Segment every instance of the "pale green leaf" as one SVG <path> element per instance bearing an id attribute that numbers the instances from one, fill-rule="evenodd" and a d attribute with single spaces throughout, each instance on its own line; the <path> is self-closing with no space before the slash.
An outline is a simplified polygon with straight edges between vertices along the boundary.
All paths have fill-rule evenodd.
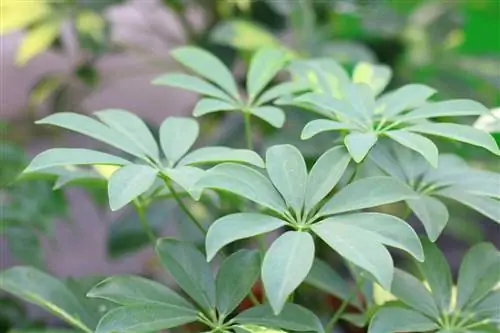
<path id="1" fill-rule="evenodd" d="M 442 190 L 439 190 L 436 194 L 452 199 L 461 203 L 475 210 L 485 216 L 498 223 L 500 223 L 500 209 L 498 208 L 500 205 L 500 200 L 495 199 L 486 197 L 482 197 L 471 194 L 464 192 L 461 188 L 455 187 L 449 187 Z"/>
<path id="2" fill-rule="evenodd" d="M 311 269 L 314 258 L 314 242 L 312 237 L 308 232 L 288 231 L 275 240 L 266 253 L 262 265 L 262 280 L 266 293 L 266 295 L 275 314 L 279 314 L 282 310 L 286 302 L 288 297 L 303 281 Z"/>
<path id="3" fill-rule="evenodd" d="M 226 162 L 243 163 L 263 168 L 265 167 L 264 161 L 262 159 L 258 154 L 250 150 L 244 149 L 235 149 L 226 147 L 212 146 L 210 147 L 206 147 L 200 148 L 189 153 L 178 162 L 179 166 L 186 165 L 211 164 Z"/>
<path id="4" fill-rule="evenodd" d="M 405 200 L 409 207 L 420 221 L 421 221 L 430 240 L 433 241 L 437 240 L 447 223 L 449 218 L 449 212 L 445 205 L 437 199 L 426 195 L 423 195 L 418 198 Z"/>
<path id="5" fill-rule="evenodd" d="M 301 140 L 305 140 L 309 139 L 318 134 L 328 131 L 351 130 L 356 128 L 351 125 L 331 120 L 323 119 L 319 119 L 308 122 L 301 132 Z"/>
<path id="6" fill-rule="evenodd" d="M 162 149 L 168 161 L 170 166 L 174 166 L 178 161 L 181 158 L 185 155 L 195 142 L 199 134 L 199 126 L 197 121 L 191 118 L 179 117 L 169 117 L 161 124 L 160 131 L 160 141 Z"/>
<path id="7" fill-rule="evenodd" d="M 125 165 L 130 164 L 130 162 L 122 158 L 109 154 L 87 149 L 67 148 L 53 148 L 55 149 L 50 149 L 39 154 L 34 158 L 30 164 L 24 171 L 25 173 L 37 171 L 56 166 L 81 165 Z"/>
<path id="8" fill-rule="evenodd" d="M 56 39 L 59 33 L 61 22 L 58 18 L 52 18 L 54 19 L 47 20 L 40 24 L 36 25 L 31 29 L 29 29 L 27 35 L 22 40 L 17 52 L 15 60 L 16 64 L 21 66 L 27 63 L 32 58 L 48 49 Z"/>
<path id="9" fill-rule="evenodd" d="M 395 118 L 396 121 L 401 122 L 410 122 L 416 120 L 440 117 L 451 117 L 464 116 L 481 115 L 488 112 L 488 109 L 483 105 L 477 102 L 470 100 L 449 100 L 440 102 L 426 104 L 399 117 Z"/>
<path id="10" fill-rule="evenodd" d="M 436 90 L 425 85 L 419 84 L 409 84 L 381 96 L 376 103 L 376 113 L 382 113 L 387 118 L 391 118 L 396 115 L 401 113 L 406 110 L 412 109 L 423 105 L 430 97 L 436 93 Z"/>
<path id="11" fill-rule="evenodd" d="M 308 211 L 318 204 L 326 195 L 332 191 L 343 175 L 347 168 L 351 160 L 350 156 L 343 147 L 333 147 L 318 158 L 311 170 L 308 177 L 305 202 L 306 211 Z"/>
<path id="12" fill-rule="evenodd" d="M 259 107 L 253 107 L 248 110 L 251 114 L 262 119 L 271 125 L 276 128 L 281 128 L 285 122 L 285 114 L 283 110 L 279 108 L 272 106 L 261 106 Z"/>
<path id="13" fill-rule="evenodd" d="M 281 97 L 294 95 L 293 94 L 305 91 L 309 89 L 309 85 L 302 81 L 292 81 L 290 82 L 285 82 L 278 84 L 263 92 L 259 97 L 255 103 L 257 105 L 261 105 L 265 103 L 269 102 Z"/>
<path id="14" fill-rule="evenodd" d="M 329 118 L 335 116 L 340 119 L 347 121 L 353 116 L 354 110 L 352 106 L 347 102 L 324 94 L 318 93 L 307 93 L 293 99 L 293 103 L 298 103 L 299 107 L 303 103 L 309 104 L 317 109 L 315 111 Z"/>
<path id="15" fill-rule="evenodd" d="M 248 294 L 260 275 L 260 256 L 257 251 L 241 250 L 236 252 L 224 260 L 217 274 L 216 280 L 217 308 L 220 314 L 226 315 L 230 314 Z"/>
<path id="16" fill-rule="evenodd" d="M 263 206 L 267 207 L 279 213 L 286 211 L 286 205 L 280 194 L 274 187 L 272 183 L 263 175 L 257 171 L 247 166 L 230 163 L 223 163 L 209 170 L 200 180 L 197 185 L 203 188 L 211 188 L 230 192 L 248 199 Z"/>
<path id="17" fill-rule="evenodd" d="M 246 86 L 249 97 L 249 103 L 252 103 L 259 94 L 284 66 L 288 59 L 288 54 L 283 50 L 276 48 L 262 48 L 255 53 L 252 58 L 249 67 L 246 79 Z"/>
<path id="18" fill-rule="evenodd" d="M 329 200 L 326 203 L 320 211 L 318 215 L 329 215 L 356 210 L 383 205 L 404 200 L 416 198 L 417 194 L 403 182 L 394 178 L 388 177 L 370 177 L 353 182 L 342 189 Z"/>
<path id="19" fill-rule="evenodd" d="M 199 200 L 202 193 L 202 188 L 197 184 L 200 179 L 205 175 L 205 171 L 202 169 L 190 166 L 179 166 L 174 169 L 165 169 L 163 172 L 166 176 L 178 185 L 187 192 L 195 200 Z"/>
<path id="20" fill-rule="evenodd" d="M 193 116 L 198 117 L 211 113 L 223 111 L 232 111 L 240 108 L 235 104 L 227 102 L 222 100 L 210 98 L 204 98 L 199 100 L 196 105 L 193 111 Z"/>
<path id="21" fill-rule="evenodd" d="M 271 216 L 255 213 L 238 213 L 227 215 L 216 220 L 210 227 L 207 234 L 205 243 L 206 247 L 206 252 L 208 260 L 211 260 L 221 248 L 228 244 L 237 240 L 248 238 L 272 231 L 286 225 L 286 222 L 280 219 Z"/>
<path id="22" fill-rule="evenodd" d="M 408 130 L 419 133 L 444 137 L 484 148 L 497 155 L 500 155 L 500 151 L 495 141 L 491 135 L 483 131 L 473 128 L 469 126 L 449 123 L 425 123 L 427 124 L 416 125 L 408 128 Z"/>
<path id="23" fill-rule="evenodd" d="M 225 92 L 219 88 L 212 84 L 204 80 L 197 77 L 181 73 L 168 73 L 155 79 L 152 83 L 156 85 L 166 85 L 170 86 L 184 89 L 192 91 L 200 94 L 204 96 L 207 96 L 222 100 L 231 103 L 235 102 L 235 100 Z"/>
<path id="24" fill-rule="evenodd" d="M 357 227 L 346 224 L 336 223 L 327 219 L 315 224 L 310 228 L 327 244 L 344 258 L 347 260 L 371 273 L 378 282 L 386 289 L 390 289 L 393 275 L 393 261 L 387 249 L 373 237 L 373 233 Z"/>
<path id="25" fill-rule="evenodd" d="M 266 153 L 266 169 L 270 178 L 274 185 L 282 195 L 287 203 L 296 213 L 300 213 L 304 204 L 305 194 L 307 183 L 307 168 L 303 157 L 299 150 L 293 146 L 289 145 L 277 145 L 268 149 Z"/>
<path id="26" fill-rule="evenodd" d="M 168 238 L 158 239 L 156 247 L 156 251 L 163 265 L 183 290 L 205 310 L 209 311 L 215 307 L 216 299 L 214 278 L 210 267 L 206 261 L 204 255 L 200 252 L 191 244 Z"/>
<path id="27" fill-rule="evenodd" d="M 171 52 L 172 57 L 181 63 L 181 64 L 216 84 L 223 89 L 233 97 L 238 100 L 239 98 L 238 90 L 234 78 L 229 70 L 220 60 L 210 53 L 200 48 L 189 46 L 185 46 L 176 49 Z"/>
<path id="28" fill-rule="evenodd" d="M 112 310 L 103 316 L 98 325 L 95 333 L 113 333 L 117 332 L 124 333 L 148 333 L 175 327 L 196 321 L 197 319 L 197 312 L 191 309 L 179 308 L 174 306 L 159 304 L 148 304 L 146 305 L 139 305 L 120 307 Z"/>
<path id="29" fill-rule="evenodd" d="M 375 314 L 370 323 L 368 333 L 385 333 L 408 332 L 426 332 L 435 330 L 439 328 L 438 324 L 429 318 L 419 313 L 412 310 L 396 307 L 386 307 L 381 309 Z"/>
<path id="30" fill-rule="evenodd" d="M 415 151 L 421 155 L 435 168 L 438 166 L 438 157 L 439 153 L 437 148 L 435 144 L 430 140 L 423 136 L 408 131 L 402 130 L 396 130 L 394 131 L 388 131 L 384 133 L 393 140 L 406 147 Z"/>
<path id="31" fill-rule="evenodd" d="M 356 132 L 350 133 L 344 138 L 344 143 L 351 156 L 352 156 L 355 162 L 359 163 L 363 160 L 370 150 L 375 144 L 378 138 L 376 133 L 372 132 L 366 133 L 361 133 Z"/>
<path id="32" fill-rule="evenodd" d="M 94 113 L 102 122 L 136 144 L 144 154 L 150 157 L 155 161 L 159 161 L 159 149 L 155 139 L 146 124 L 136 115 L 127 111 L 118 109 L 110 109 L 97 112 Z"/>
<path id="33" fill-rule="evenodd" d="M 344 87 L 342 92 L 347 103 L 351 106 L 353 111 L 350 115 L 350 117 L 355 118 L 364 126 L 372 124 L 372 118 L 375 111 L 375 102 L 373 93 L 368 85 L 361 83 L 356 84 L 349 84 Z"/>
<path id="34" fill-rule="evenodd" d="M 159 171 L 146 165 L 130 164 L 132 165 L 127 165 L 114 172 L 109 181 L 108 186 L 108 192 L 110 208 L 114 211 L 123 207 L 148 190 L 153 184 Z"/>
<path id="35" fill-rule="evenodd" d="M 493 133 L 500 133 L 500 108 L 493 108 L 489 113 L 481 115 L 478 119 L 474 122 L 473 127 L 486 132 Z"/>
<path id="36" fill-rule="evenodd" d="M 384 65 L 376 65 L 365 62 L 362 62 L 357 64 L 354 70 L 352 79 L 354 83 L 364 83 L 368 85 L 372 90 L 374 95 L 377 95 L 385 89 L 391 78 L 392 74 L 392 70 L 388 66 Z"/>
<path id="37" fill-rule="evenodd" d="M 277 47 L 281 45 L 281 42 L 271 33 L 254 21 L 249 21 L 238 19 L 232 19 L 234 20 L 222 21 L 212 30 L 211 39 L 218 44 L 230 46 L 239 50 L 251 51 L 255 51 L 265 47 Z"/>

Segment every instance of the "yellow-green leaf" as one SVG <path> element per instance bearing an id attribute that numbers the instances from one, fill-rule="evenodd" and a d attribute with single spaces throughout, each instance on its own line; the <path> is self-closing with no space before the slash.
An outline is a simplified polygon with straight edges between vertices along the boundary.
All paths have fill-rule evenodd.
<path id="1" fill-rule="evenodd" d="M 27 35 L 23 39 L 16 55 L 16 64 L 21 66 L 25 64 L 34 57 L 49 48 L 58 35 L 60 24 L 60 20 L 51 20 L 40 25 L 29 31 Z"/>
<path id="2" fill-rule="evenodd" d="M 50 12 L 49 6 L 43 1 L 33 1 L 26 3 L 14 0 L 2 0 L 1 6 L 2 12 L 2 18 L 0 24 L 0 35 L 1 35 L 20 29 L 24 28 L 28 25 L 33 23 L 47 16 Z"/>
<path id="3" fill-rule="evenodd" d="M 76 28 L 79 32 L 84 34 L 89 35 L 96 40 L 100 40 L 104 39 L 104 36 L 106 23 L 103 17 L 94 12 L 89 10 L 86 10 L 81 12 L 77 15 L 75 24 Z"/>

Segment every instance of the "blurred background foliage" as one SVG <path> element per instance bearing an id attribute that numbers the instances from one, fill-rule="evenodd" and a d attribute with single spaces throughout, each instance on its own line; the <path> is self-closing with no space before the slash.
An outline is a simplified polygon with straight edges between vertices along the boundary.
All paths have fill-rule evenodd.
<path id="1" fill-rule="evenodd" d="M 351 70 L 358 61 L 388 64 L 394 73 L 389 89 L 410 82 L 423 83 L 436 88 L 440 99 L 468 98 L 480 101 L 492 110 L 500 105 L 500 4 L 498 0 L 282 0 L 156 0 L 157 7 L 172 14 L 186 39 L 179 43 L 199 45 L 214 53 L 239 74 L 238 66 L 247 63 L 251 54 L 261 46 L 281 46 L 297 57 L 326 57 L 335 59 Z M 112 38 L 113 26 L 108 14 L 111 9 L 126 5 L 131 0 L 40 0 L 36 1 L 2 0 L 0 34 L 4 35 L 21 30 L 24 34 L 15 55 L 15 63 L 21 67 L 48 50 L 64 55 L 69 45 L 76 45 L 77 53 L 69 71 L 48 72 L 40 76 L 27 97 L 23 112 L 1 122 L 0 171 L 2 220 L 0 233 L 7 242 L 10 254 L 16 261 L 45 268 L 43 244 L 53 237 L 54 220 L 72 221 L 66 191 L 61 186 L 68 183 L 85 189 L 99 211 L 107 210 L 106 179 L 113 170 L 97 169 L 56 169 L 35 179 L 17 179 L 28 160 L 26 146 L 44 136 L 56 136 L 57 140 L 65 140 L 56 133 L 22 131 L 40 116 L 40 108 L 50 113 L 65 111 L 88 112 L 81 105 L 83 99 L 102 89 L 97 61 L 110 54 L 138 52 L 134 47 L 118 43 Z M 260 151 L 273 144 L 287 142 L 298 146 L 306 157 L 313 159 L 331 145 L 328 135 L 305 141 L 299 139 L 300 131 L 311 115 L 290 108 L 287 113 L 287 121 L 283 129 L 275 130 L 263 123 L 258 123 Z M 453 206 L 453 216 L 440 241 L 446 253 L 453 253 L 456 239 L 462 247 L 487 239 L 498 241 L 498 228 L 493 224 L 483 224 L 483 218 L 463 207 Z M 115 260 L 146 247 L 150 242 L 139 222 L 138 206 L 130 208 L 109 225 L 107 237 L 107 255 Z M 207 118 L 202 123 L 205 143 L 243 147 L 241 120 L 231 115 L 222 117 L 218 114 Z M 171 220 L 179 221 L 182 216 L 175 204 L 164 200 L 169 194 L 148 193 L 140 200 L 156 234 L 160 233 Z M 39 323 L 18 319 L 26 318 L 24 306 L 6 298 L 0 298 L 0 332 L 7 331 L 15 323 L 21 328 L 40 327 Z M 475 166 L 500 171 L 496 157 L 470 147 L 442 142 L 440 150 L 459 154 Z M 194 212 L 208 224 L 222 211 L 231 212 L 242 203 L 232 197 L 233 204 L 221 207 L 210 199 L 194 206 Z M 500 144 L 498 112 L 489 120 L 476 121 L 478 126 L 489 129 Z M 195 240 L 203 239 L 190 225 L 176 222 L 179 237 Z M 315 304 L 313 292 L 306 290 L 297 296 L 307 303 Z M 328 258 L 329 263 L 335 264 L 335 258 Z M 164 72 L 173 70 L 164 65 Z M 151 33 L 164 34 L 153 29 Z M 466 119 L 470 124 L 476 119 Z"/>

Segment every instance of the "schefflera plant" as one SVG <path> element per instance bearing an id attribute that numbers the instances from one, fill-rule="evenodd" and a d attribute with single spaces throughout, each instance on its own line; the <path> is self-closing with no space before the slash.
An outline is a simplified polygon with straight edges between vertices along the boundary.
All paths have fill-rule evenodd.
<path id="1" fill-rule="evenodd" d="M 385 245 L 403 249 L 419 260 L 423 260 L 423 253 L 419 239 L 411 227 L 402 220 L 394 216 L 375 212 L 357 212 L 363 209 L 414 198 L 416 194 L 400 180 L 390 177 L 372 177 L 353 182 L 335 192 L 332 196 L 328 196 L 339 182 L 352 158 L 344 148 L 339 146 L 326 151 L 316 162 L 309 173 L 300 151 L 291 145 L 278 145 L 267 149 L 265 172 L 246 166 L 230 163 L 222 163 L 207 171 L 197 184 L 201 187 L 230 192 L 253 201 L 265 209 L 261 212 L 244 212 L 227 215 L 215 221 L 209 228 L 206 239 L 206 252 L 208 260 L 212 259 L 221 248 L 234 241 L 263 234 L 284 227 L 288 230 L 278 237 L 267 251 L 263 260 L 261 272 L 266 295 L 275 313 L 279 314 L 291 293 L 299 286 L 309 273 L 315 256 L 314 236 L 317 236 L 347 260 L 369 272 L 384 288 L 389 289 L 392 281 L 393 261 Z"/>
<path id="2" fill-rule="evenodd" d="M 467 125 L 434 121 L 435 118 L 449 117 L 478 116 L 487 114 L 489 110 L 478 102 L 462 99 L 433 102 L 427 100 L 437 92 L 432 88 L 421 84 L 409 84 L 392 91 L 379 95 L 390 81 L 391 73 L 389 67 L 360 63 L 355 68 L 351 79 L 346 71 L 332 60 L 297 60 L 289 67 L 295 77 L 309 77 L 312 91 L 292 98 L 278 100 L 277 104 L 290 104 L 305 108 L 319 114 L 325 118 L 311 121 L 304 128 L 301 134 L 301 139 L 308 139 L 322 132 L 337 131 L 341 133 L 343 142 L 354 160 L 360 163 L 381 138 L 388 138 L 420 154 L 435 168 L 438 163 L 438 148 L 427 136 L 438 136 L 484 148 L 499 156 L 500 150 L 490 134 Z"/>
<path id="3" fill-rule="evenodd" d="M 407 272 L 396 269 L 391 290 L 397 301 L 385 303 L 374 315 L 369 326 L 369 333 L 424 332 L 453 333 L 491 333 L 500 331 L 500 253 L 492 244 L 486 243 L 477 244 L 466 253 L 459 270 L 457 285 L 453 283 L 451 271 L 445 258 L 437 246 L 429 241 L 423 240 L 426 261 L 417 263 L 418 269 L 423 275 L 423 281 Z"/>

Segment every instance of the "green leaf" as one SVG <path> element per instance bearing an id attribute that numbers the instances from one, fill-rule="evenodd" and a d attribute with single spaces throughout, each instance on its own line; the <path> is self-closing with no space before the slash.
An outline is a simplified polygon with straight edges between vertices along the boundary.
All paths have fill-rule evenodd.
<path id="1" fill-rule="evenodd" d="M 207 96 L 222 100 L 230 103 L 234 103 L 234 99 L 225 92 L 219 88 L 212 84 L 204 80 L 194 76 L 188 75 L 181 73 L 168 73 L 155 79 L 152 83 L 156 85 L 166 85 L 170 86 L 184 89 L 192 91 L 200 94 L 204 96 Z"/>
<path id="2" fill-rule="evenodd" d="M 90 137 L 110 145 L 139 158 L 145 158 L 144 154 L 140 148 L 136 143 L 115 130 L 90 117 L 74 113 L 66 112 L 61 112 L 49 116 L 37 121 L 36 124 L 44 124 L 56 126 L 64 128 Z"/>
<path id="3" fill-rule="evenodd" d="M 239 100 L 239 95 L 235 80 L 227 67 L 217 58 L 203 49 L 191 46 L 186 46 L 175 49 L 171 53 L 172 57 L 181 63 L 181 64 L 216 84 L 222 88 L 233 97 L 237 100 Z"/>
<path id="4" fill-rule="evenodd" d="M 266 153 L 266 169 L 270 178 L 274 185 L 282 195 L 287 203 L 297 214 L 301 213 L 302 208 L 304 204 L 305 193 L 307 185 L 307 168 L 304 160 L 299 150 L 293 146 L 289 145 L 277 145 L 268 149 Z"/>
<path id="5" fill-rule="evenodd" d="M 498 310 L 498 304 L 500 304 L 500 290 L 491 291 L 480 303 L 475 305 L 472 311 L 477 317 L 486 319 L 489 322 L 493 324 L 496 323 L 497 325 L 500 321 L 500 314 Z M 496 328 L 490 326 L 492 330 L 479 331 L 479 333 L 495 333 L 498 331 L 494 329 Z"/>
<path id="6" fill-rule="evenodd" d="M 258 95 L 285 65 L 288 59 L 288 54 L 283 50 L 276 48 L 262 48 L 255 53 L 250 63 L 247 75 L 246 86 L 249 97 L 249 103 L 252 103 Z"/>
<path id="7" fill-rule="evenodd" d="M 318 214 L 324 216 L 372 207 L 383 205 L 403 200 L 412 199 L 417 196 L 415 192 L 403 182 L 394 178 L 381 176 L 366 178 L 351 183 L 343 188 L 329 200 L 325 204 Z"/>
<path id="8" fill-rule="evenodd" d="M 293 81 L 289 82 L 285 82 L 278 84 L 263 92 L 259 97 L 255 103 L 255 105 L 261 105 L 274 100 L 281 97 L 293 95 L 293 94 L 305 91 L 309 89 L 309 85 L 302 81 Z"/>
<path id="9" fill-rule="evenodd" d="M 250 51 L 255 51 L 265 47 L 277 47 L 281 45 L 281 42 L 271 33 L 263 27 L 259 25 L 255 22 L 238 19 L 234 19 L 226 21 L 222 21 L 212 30 L 211 38 L 215 43 L 232 47 L 239 50 Z"/>
<path id="10" fill-rule="evenodd" d="M 437 92 L 435 89 L 421 84 L 409 84 L 381 96 L 377 101 L 376 106 L 376 110 L 380 110 L 386 119 L 394 116 L 404 111 L 418 107 L 424 104 L 427 100 L 429 98 Z"/>
<path id="11" fill-rule="evenodd" d="M 94 113 L 102 122 L 136 144 L 144 154 L 150 157 L 155 161 L 159 161 L 159 149 L 155 139 L 146 124 L 136 115 L 127 111 L 118 109 L 110 109 L 97 112 Z"/>
<path id="12" fill-rule="evenodd" d="M 45 75 L 37 81 L 34 87 L 30 89 L 28 100 L 28 105 L 31 107 L 36 107 L 40 105 L 44 102 L 59 88 L 64 83 L 62 75 L 54 74 Z"/>
<path id="13" fill-rule="evenodd" d="M 210 98 L 204 98 L 199 100 L 196 105 L 193 111 L 193 117 L 199 117 L 211 113 L 223 111 L 230 111 L 237 110 L 240 108 L 238 105 L 234 104 L 221 100 Z"/>
<path id="14" fill-rule="evenodd" d="M 305 203 L 305 209 L 308 211 L 315 207 L 326 195 L 332 191 L 343 175 L 351 160 L 350 156 L 343 147 L 334 147 L 327 151 L 317 159 L 308 176 Z"/>
<path id="15" fill-rule="evenodd" d="M 275 128 L 281 128 L 285 122 L 285 115 L 284 111 L 279 108 L 272 106 L 261 106 L 259 107 L 253 107 L 248 110 L 252 115 L 256 116 L 265 121 Z"/>
<path id="16" fill-rule="evenodd" d="M 220 249 L 226 245 L 234 241 L 255 236 L 272 231 L 286 225 L 286 222 L 280 219 L 271 216 L 255 213 L 238 213 L 234 214 L 230 214 L 216 220 L 209 228 L 206 238 L 206 251 L 208 260 L 211 260 Z"/>
<path id="17" fill-rule="evenodd" d="M 434 143 L 430 140 L 423 136 L 404 130 L 397 130 L 393 131 L 388 131 L 384 133 L 393 140 L 406 147 L 415 151 L 421 155 L 436 169 L 438 165 L 438 156 L 439 154 L 438 149 Z"/>
<path id="18" fill-rule="evenodd" d="M 244 149 L 235 149 L 226 147 L 212 146 L 210 147 L 206 147 L 200 148 L 191 152 L 181 159 L 178 163 L 179 166 L 186 165 L 210 164 L 226 162 L 245 163 L 262 168 L 266 167 L 262 159 L 258 154 L 250 150 Z"/>
<path id="19" fill-rule="evenodd" d="M 332 229 L 335 229 L 337 224 L 342 224 L 359 228 L 374 234 L 372 239 L 385 245 L 401 249 L 407 252 L 420 261 L 424 261 L 424 255 L 422 246 L 416 233 L 406 222 L 394 216 L 380 213 L 355 213 L 331 217 L 326 220 L 330 225 Z"/>
<path id="20" fill-rule="evenodd" d="M 117 332 L 124 333 L 148 333 L 175 327 L 185 324 L 193 322 L 197 320 L 197 313 L 193 310 L 167 305 L 158 304 L 145 304 L 132 306 L 120 307 L 112 310 L 102 317 L 98 325 L 95 333 L 113 333 Z"/>
<path id="21" fill-rule="evenodd" d="M 159 171 L 148 166 L 144 165 L 130 164 L 132 165 L 127 165 L 114 172 L 109 181 L 108 186 L 108 196 L 111 210 L 114 211 L 120 209 L 145 192 L 152 186 L 156 178 L 158 172 Z"/>
<path id="22" fill-rule="evenodd" d="M 164 169 L 163 173 L 171 180 L 174 182 L 187 192 L 195 200 L 199 200 L 201 196 L 202 192 L 202 188 L 198 186 L 198 181 L 205 175 L 205 171 L 201 169 L 195 167 L 187 166 L 179 166 L 174 169 Z"/>
<path id="23" fill-rule="evenodd" d="M 211 269 L 202 253 L 197 250 L 193 245 L 173 239 L 165 238 L 157 240 L 156 251 L 164 266 L 182 289 L 205 310 L 209 311 L 215 307 L 215 282 Z"/>
<path id="24" fill-rule="evenodd" d="M 206 172 L 205 176 L 196 184 L 201 187 L 216 189 L 230 192 L 248 199 L 256 203 L 271 209 L 279 213 L 286 211 L 286 205 L 279 193 L 274 187 L 272 183 L 267 178 L 257 171 L 247 166 L 230 163 L 224 163 L 218 165 Z"/>
<path id="25" fill-rule="evenodd" d="M 396 268 L 392 284 L 391 293 L 399 300 L 415 310 L 432 318 L 437 318 L 440 316 L 440 312 L 431 294 L 421 281 L 409 274 Z"/>
<path id="26" fill-rule="evenodd" d="M 240 250 L 225 259 L 217 274 L 216 280 L 217 306 L 219 313 L 226 315 L 230 314 L 248 294 L 260 275 L 260 256 L 258 251 Z"/>
<path id="27" fill-rule="evenodd" d="M 358 63 L 354 69 L 353 76 L 353 83 L 366 83 L 373 90 L 373 94 L 377 95 L 385 89 L 391 78 L 392 74 L 392 70 L 388 66 L 384 65 L 376 65 L 365 62 L 360 62 L 362 63 Z"/>
<path id="28" fill-rule="evenodd" d="M 462 309 L 466 306 L 474 303 L 478 301 L 477 296 L 473 293 L 480 283 L 480 281 L 486 277 L 486 273 L 491 270 L 492 267 L 498 267 L 500 258 L 500 252 L 491 243 L 480 243 L 469 250 L 464 257 L 459 271 L 457 287 L 458 291 L 457 300 L 457 308 Z"/>
<path id="29" fill-rule="evenodd" d="M 323 119 L 319 119 L 308 122 L 301 132 L 301 139 L 306 140 L 311 138 L 320 133 L 327 131 L 335 131 L 349 129 L 354 129 L 355 127 L 346 123 L 343 123 L 331 120 Z"/>
<path id="30" fill-rule="evenodd" d="M 326 243 L 343 257 L 358 266 L 370 272 L 381 285 L 386 289 L 390 289 L 393 272 L 393 262 L 391 256 L 384 246 L 374 239 L 374 234 L 358 227 L 339 223 L 326 219 L 318 223 L 312 225 L 311 229 Z"/>
<path id="31" fill-rule="evenodd" d="M 169 117 L 161 124 L 160 131 L 160 141 L 162 149 L 168 161 L 170 166 L 174 166 L 182 156 L 184 156 L 192 146 L 196 140 L 199 134 L 199 126 L 196 120 L 190 118 L 178 117 Z"/>
<path id="32" fill-rule="evenodd" d="M 435 244 L 426 239 L 422 239 L 422 243 L 425 255 L 425 261 L 421 263 L 417 263 L 428 284 L 432 292 L 432 295 L 438 307 L 441 312 L 447 312 L 450 310 L 451 302 L 451 295 L 453 283 L 450 268 L 446 259 L 443 254 Z"/>
<path id="33" fill-rule="evenodd" d="M 342 300 L 346 300 L 350 298 L 353 291 L 346 281 L 325 262 L 316 258 L 313 263 L 312 267 L 304 282 L 322 291 L 337 297 Z M 359 308 L 360 308 L 359 298 L 355 297 L 349 303 Z"/>
<path id="34" fill-rule="evenodd" d="M 337 99 L 328 95 L 319 93 L 307 93 L 293 99 L 294 104 L 298 103 L 299 107 L 302 103 L 308 104 L 314 107 L 316 112 L 323 115 L 328 118 L 332 118 L 332 116 L 342 119 L 347 119 L 352 118 L 353 111 L 353 107 L 347 102 L 343 100 Z"/>
<path id="35" fill-rule="evenodd" d="M 36 24 L 33 28 L 29 29 L 27 35 L 22 40 L 17 52 L 15 60 L 17 65 L 21 66 L 27 63 L 32 58 L 48 49 L 56 39 L 59 33 L 61 22 L 59 18 L 51 18 L 53 19 L 43 21 L 41 24 Z"/>
<path id="36" fill-rule="evenodd" d="M 347 149 L 355 161 L 359 163 L 363 160 L 370 150 L 375 144 L 378 138 L 376 134 L 372 132 L 366 133 L 359 133 L 355 132 L 353 133 L 349 133 L 344 139 L 344 143 Z"/>
<path id="37" fill-rule="evenodd" d="M 439 191 L 435 194 L 448 198 L 452 199 L 461 203 L 475 210 L 485 216 L 498 223 L 500 223 L 500 210 L 498 209 L 500 201 L 496 199 L 486 197 L 482 197 L 467 193 L 462 189 L 458 187 L 449 187 Z"/>
<path id="38" fill-rule="evenodd" d="M 288 231 L 275 240 L 266 253 L 262 265 L 262 279 L 266 295 L 275 314 L 279 314 L 287 300 L 288 296 L 301 284 L 311 269 L 314 258 L 314 241 L 310 234 L 306 232 Z"/>
<path id="39" fill-rule="evenodd" d="M 408 332 L 427 332 L 439 329 L 439 325 L 427 317 L 417 312 L 407 309 L 396 307 L 384 307 L 375 314 L 370 323 L 368 333 L 385 333 Z"/>
<path id="40" fill-rule="evenodd" d="M 429 118 L 446 117 L 481 115 L 489 111 L 485 106 L 477 102 L 470 100 L 450 100 L 434 103 L 429 103 L 395 119 L 399 122 L 405 122 Z"/>
<path id="41" fill-rule="evenodd" d="M 121 275 L 107 278 L 96 285 L 87 293 L 87 297 L 105 299 L 123 306 L 129 306 L 153 304 L 164 305 L 168 305 L 182 309 L 196 311 L 192 305 L 176 293 L 169 288 L 155 281 L 136 276 L 128 275 Z"/>
<path id="42" fill-rule="evenodd" d="M 420 198 L 405 200 L 409 207 L 422 223 L 430 240 L 433 241 L 437 240 L 447 223 L 449 218 L 449 212 L 445 205 L 437 199 L 426 195 L 421 195 Z"/>
<path id="43" fill-rule="evenodd" d="M 36 269 L 28 267 L 18 266 L 6 270 L 0 273 L 0 288 L 9 293 L 30 303 L 35 304 L 52 313 L 65 321 L 87 333 L 92 333 L 95 324 L 83 307 L 78 301 L 75 296 L 62 282 L 47 274 Z"/>
<path id="44" fill-rule="evenodd" d="M 275 316 L 270 305 L 261 305 L 253 307 L 241 313 L 234 318 L 234 321 L 241 324 L 246 324 L 261 325 L 274 328 L 279 328 L 296 331 L 314 332 L 323 333 L 324 331 L 320 320 L 309 310 L 299 305 L 288 303 L 283 308 L 279 315 Z"/>
<path id="45" fill-rule="evenodd" d="M 37 155 L 23 172 L 25 173 L 34 172 L 57 166 L 80 165 L 125 165 L 130 164 L 130 162 L 122 158 L 109 154 L 87 149 L 67 148 L 54 148 L 43 152 Z"/>
<path id="46" fill-rule="evenodd" d="M 444 137 L 484 148 L 497 155 L 500 155 L 500 151 L 495 141 L 491 135 L 487 133 L 469 126 L 449 123 L 427 123 L 420 125 L 416 125 L 408 128 L 408 130 L 419 133 Z"/>

